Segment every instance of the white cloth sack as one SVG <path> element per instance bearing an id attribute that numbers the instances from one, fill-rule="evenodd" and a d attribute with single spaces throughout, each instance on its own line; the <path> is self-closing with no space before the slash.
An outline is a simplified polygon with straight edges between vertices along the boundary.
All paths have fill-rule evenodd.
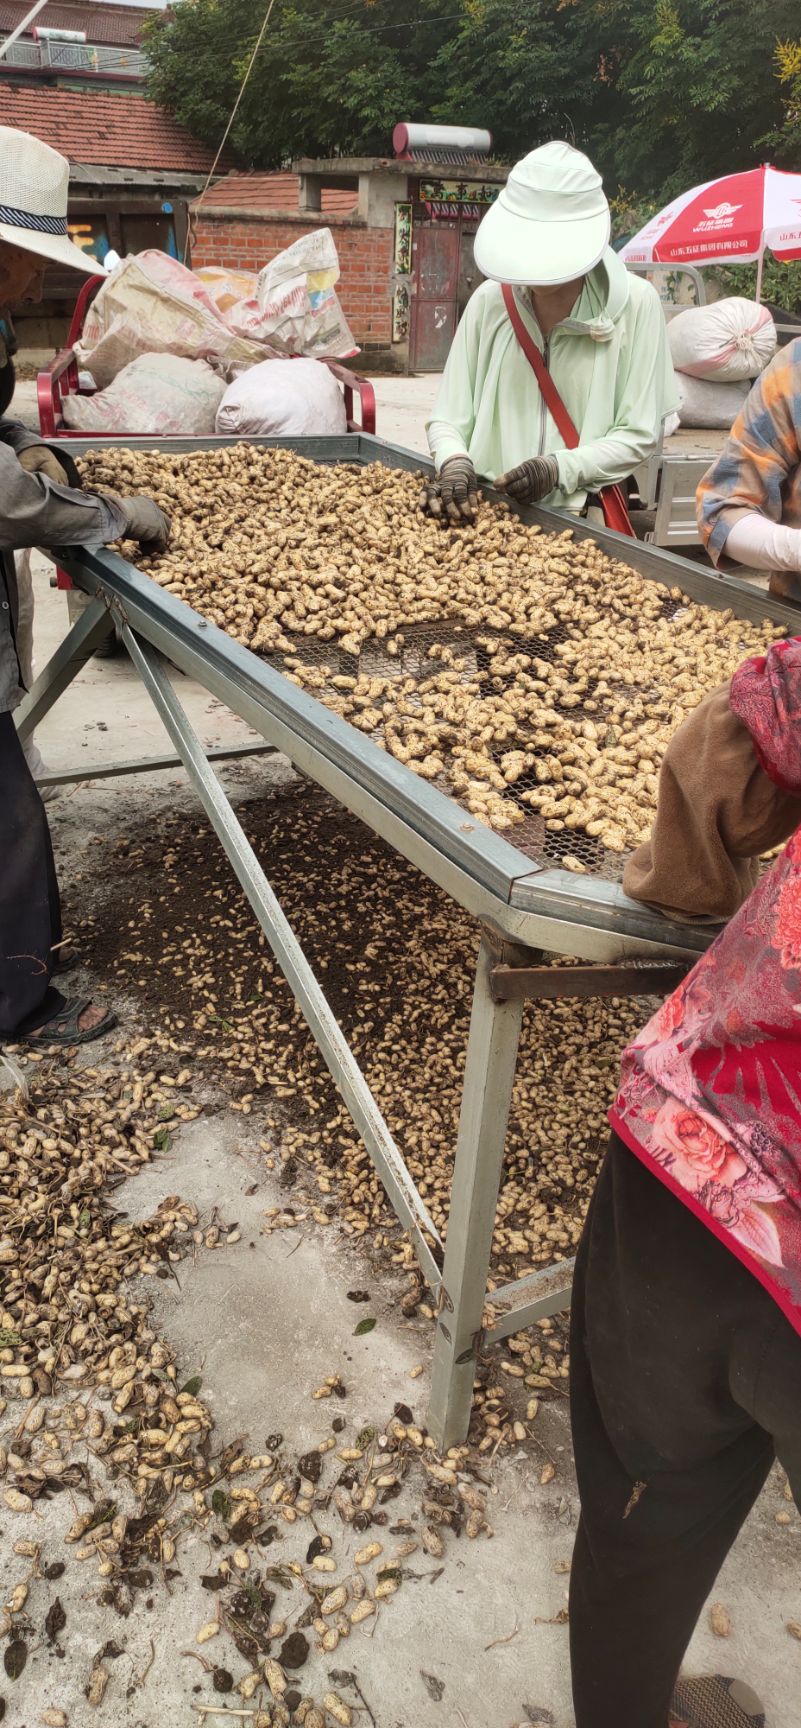
<path id="1" fill-rule="evenodd" d="M 677 373 L 676 378 L 679 402 L 678 412 L 680 425 L 687 428 L 722 430 L 729 430 L 748 396 L 751 387 L 749 379 L 739 382 L 720 382 Z"/>
<path id="2" fill-rule="evenodd" d="M 720 382 L 731 382 L 755 378 L 771 360 L 777 348 L 777 334 L 773 319 L 766 307 L 743 297 L 730 297 L 709 305 L 689 308 L 669 321 L 668 339 L 674 366 L 677 372 L 701 378 L 711 377 Z"/>
<path id="3" fill-rule="evenodd" d="M 217 410 L 216 427 L 217 434 L 278 435 L 335 435 L 347 431 L 344 397 L 337 382 L 325 364 L 313 359 L 293 359 L 273 359 L 251 368 L 228 387 Z"/>
<path id="4" fill-rule="evenodd" d="M 68 426 L 88 433 L 171 436 L 210 436 L 214 433 L 216 413 L 226 386 L 204 361 L 186 359 L 167 353 L 141 356 L 126 366 L 106 389 L 89 396 L 70 393 L 63 398 L 64 419 Z"/>

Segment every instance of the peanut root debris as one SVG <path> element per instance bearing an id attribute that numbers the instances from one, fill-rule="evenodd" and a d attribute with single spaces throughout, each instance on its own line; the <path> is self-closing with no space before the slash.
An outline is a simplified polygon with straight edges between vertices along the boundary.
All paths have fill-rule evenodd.
<path id="1" fill-rule="evenodd" d="M 181 1062 L 189 1058 L 224 1077 L 229 1107 L 257 1120 L 290 1177 L 305 1171 L 311 1178 L 309 1216 L 324 1223 L 330 1218 L 353 1240 L 369 1236 L 412 1271 L 416 1260 L 397 1225 L 377 1174 L 265 941 L 254 933 L 253 915 L 206 825 L 177 818 L 109 853 L 106 874 L 114 883 L 114 916 L 99 918 L 91 936 L 100 960 L 116 977 L 118 990 L 137 998 L 156 1047 Z M 356 1054 L 440 1231 L 446 1231 L 476 952 L 475 925 L 442 892 L 326 797 L 298 785 L 239 805 L 240 820 Z M 493 1275 L 499 1283 L 573 1252 L 607 1132 L 606 1112 L 617 1082 L 621 1049 L 648 1016 L 642 1001 L 536 1001 L 526 1007 L 493 1245 Z M 108 923 L 137 921 L 138 941 L 120 954 L 105 934 Z M 297 1208 L 278 1210 L 269 1223 L 277 1230 L 298 1220 Z"/>
<path id="2" fill-rule="evenodd" d="M 266 1231 L 328 1226 L 388 1258 L 404 1276 L 400 1304 L 403 1314 L 433 1317 L 411 1247 L 395 1219 L 375 1171 L 265 942 L 255 937 L 253 917 L 204 823 L 178 818 L 109 848 L 104 879 L 113 884 L 113 913 L 103 912 L 90 934 L 101 964 L 115 973 L 118 989 L 136 998 L 158 1050 L 220 1077 L 229 1107 L 259 1125 L 268 1166 L 280 1171 L 286 1198 L 268 1210 Z M 476 949 L 475 927 L 440 891 L 322 795 L 298 785 L 239 804 L 238 814 L 388 1119 L 439 1230 L 446 1232 Z M 491 1286 L 571 1254 L 575 1247 L 608 1129 L 606 1113 L 617 1082 L 621 1050 L 648 1015 L 641 1001 L 544 1002 L 527 1005 L 494 1235 Z M 477 1443 L 485 1453 L 514 1439 L 514 1395 L 567 1387 L 565 1328 L 556 1320 L 510 1340 L 482 1373 L 476 1397 Z M 107 931 L 130 922 L 138 936 L 121 954 Z"/>
<path id="3" fill-rule="evenodd" d="M 347 1435 L 347 1417 L 338 1414 L 318 1443 L 298 1459 L 277 1433 L 268 1452 L 255 1454 L 240 1438 L 213 1454 L 210 1418 L 195 1375 L 181 1387 L 172 1353 L 153 1328 L 145 1301 L 133 1302 L 125 1287 L 133 1275 L 164 1273 L 192 1247 L 226 1246 L 236 1231 L 198 1242 L 194 1207 L 171 1195 L 152 1218 L 134 1227 L 110 1207 L 110 1189 L 166 1148 L 162 1136 L 198 1113 L 181 1101 L 182 1071 L 128 1067 L 126 1059 L 152 1058 L 154 1042 L 143 1035 L 122 1053 L 124 1069 L 80 1069 L 70 1058 L 28 1054 L 23 1059 L 28 1091 L 0 1094 L 0 1171 L 2 1298 L 0 1317 L 0 1495 L 11 1524 L 0 1623 L 8 1676 L 19 1677 L 40 1614 L 49 1645 L 71 1621 L 49 1587 L 65 1570 L 51 1521 L 44 1536 L 38 1508 L 64 1489 L 63 1554 L 81 1569 L 81 1595 L 96 1577 L 101 1601 L 127 1619 L 137 1595 L 197 1566 L 197 1533 L 215 1568 L 199 1579 L 215 1617 L 198 1622 L 194 1643 L 202 1650 L 219 1636 L 245 1660 L 239 1680 L 219 1656 L 197 1655 L 210 1687 L 209 1715 L 222 1693 L 254 1701 L 264 1728 L 314 1721 L 326 1728 L 351 1718 L 351 1705 L 331 1689 L 325 1661 L 343 1642 L 387 1613 L 405 1580 L 407 1560 L 423 1546 L 444 1556 L 447 1537 L 490 1538 L 487 1497 L 474 1483 L 479 1455 L 472 1446 L 453 1448 L 441 1459 L 407 1407 L 398 1405 L 388 1422 Z M 114 1659 L 123 1652 L 112 1642 L 87 1667 L 84 1692 L 91 1709 L 102 1705 L 108 1688 L 123 1709 Z M 412 1492 L 412 1519 L 396 1501 L 405 1485 Z M 338 1413 L 349 1389 L 336 1374 Z M 99 1480 L 119 1484 L 106 1499 L 98 1493 Z M 42 1722 L 63 1716 L 55 1707 L 42 1713 Z"/>

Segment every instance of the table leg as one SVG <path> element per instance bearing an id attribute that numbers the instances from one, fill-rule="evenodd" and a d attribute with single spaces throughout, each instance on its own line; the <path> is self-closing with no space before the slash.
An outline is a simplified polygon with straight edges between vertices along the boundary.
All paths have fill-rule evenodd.
<path id="1" fill-rule="evenodd" d="M 101 599 L 95 599 L 70 630 L 35 682 L 15 713 L 15 721 L 21 741 L 25 742 L 59 697 L 114 628 L 112 615 Z"/>
<path id="2" fill-rule="evenodd" d="M 495 958 L 482 937 L 477 966 L 447 1234 L 443 1278 L 432 1371 L 432 1384 L 428 1428 L 440 1449 L 459 1443 L 466 1437 L 470 1415 L 478 1345 L 484 1307 L 491 1248 L 522 1019 L 522 1001 L 494 1002 L 489 977 Z"/>

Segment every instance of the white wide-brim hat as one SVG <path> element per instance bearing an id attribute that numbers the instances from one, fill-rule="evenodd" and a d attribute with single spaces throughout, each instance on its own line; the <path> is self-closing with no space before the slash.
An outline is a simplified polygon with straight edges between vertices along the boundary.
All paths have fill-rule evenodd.
<path id="1" fill-rule="evenodd" d="M 564 141 L 553 141 L 531 152 L 514 166 L 504 188 L 481 222 L 474 244 L 475 263 L 485 277 L 514 285 L 553 286 L 586 275 L 602 259 L 610 238 L 610 213 L 600 176 L 586 157 Z"/>
<path id="2" fill-rule="evenodd" d="M 62 155 L 33 135 L 12 127 L 0 126 L 0 240 L 33 253 L 49 261 L 69 266 L 90 274 L 103 273 L 96 259 L 89 257 L 69 239 L 67 229 L 69 163 Z"/>

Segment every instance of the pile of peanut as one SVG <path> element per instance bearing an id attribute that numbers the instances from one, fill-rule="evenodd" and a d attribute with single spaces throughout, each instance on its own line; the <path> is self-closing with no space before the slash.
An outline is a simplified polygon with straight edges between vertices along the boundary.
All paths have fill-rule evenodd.
<path id="1" fill-rule="evenodd" d="M 542 532 L 502 506 L 482 502 L 473 525 L 454 530 L 420 514 L 418 477 L 380 464 L 322 466 L 287 451 L 239 445 L 187 454 L 110 450 L 89 454 L 82 466 L 88 486 L 151 493 L 173 520 L 172 541 L 164 556 L 139 562 L 156 581 L 251 650 L 268 656 L 295 681 L 496 830 L 512 830 L 528 852 L 548 847 L 569 869 L 585 870 L 574 836 L 602 852 L 622 854 L 646 838 L 654 815 L 659 764 L 670 736 L 689 711 L 750 655 L 762 653 L 781 632 L 772 623 L 750 624 L 697 604 L 611 558 L 592 540 Z"/>

